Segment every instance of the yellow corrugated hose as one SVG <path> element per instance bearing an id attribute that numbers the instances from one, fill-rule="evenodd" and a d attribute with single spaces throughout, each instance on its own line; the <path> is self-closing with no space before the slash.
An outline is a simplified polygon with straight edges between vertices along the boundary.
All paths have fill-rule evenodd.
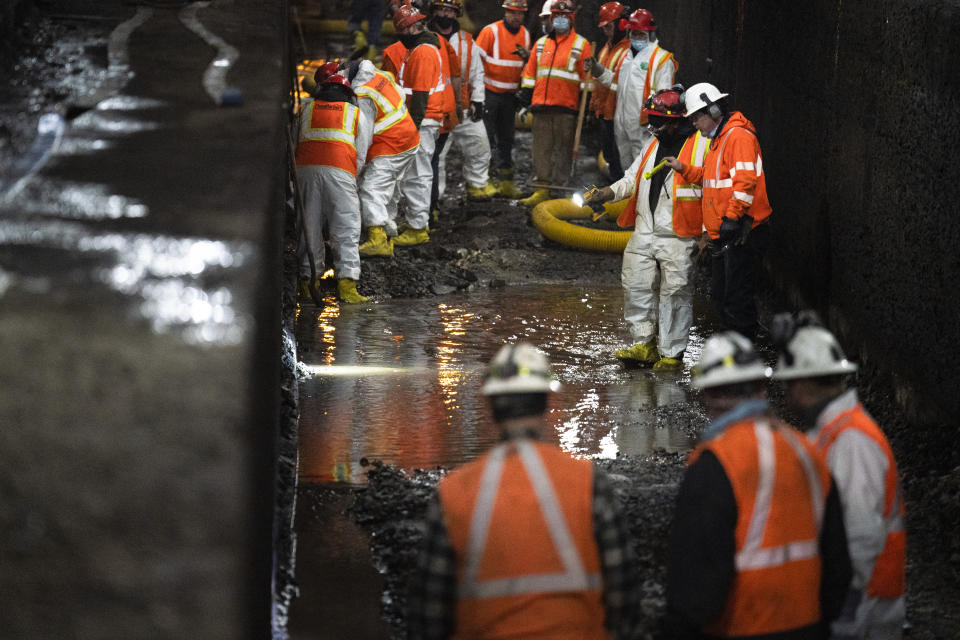
<path id="1" fill-rule="evenodd" d="M 590 219 L 593 215 L 592 208 L 585 206 L 579 207 L 568 199 L 556 199 L 546 201 L 534 207 L 531 215 L 533 224 L 546 238 L 565 245 L 588 250 L 622 253 L 633 231 L 612 231 L 590 228 L 572 224 L 564 221 L 574 219 Z M 627 200 L 604 204 L 606 216 L 615 219 L 625 208 Z"/>

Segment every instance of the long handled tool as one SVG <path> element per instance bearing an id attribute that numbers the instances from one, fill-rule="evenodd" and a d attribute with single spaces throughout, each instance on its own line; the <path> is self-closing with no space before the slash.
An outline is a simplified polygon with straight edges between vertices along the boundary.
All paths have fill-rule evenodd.
<path id="1" fill-rule="evenodd" d="M 577 122 L 573 147 L 570 175 L 570 179 L 575 178 L 576 168 L 576 163 L 579 152 L 579 147 L 588 93 L 587 88 L 588 86 L 586 82 L 582 82 Z"/>

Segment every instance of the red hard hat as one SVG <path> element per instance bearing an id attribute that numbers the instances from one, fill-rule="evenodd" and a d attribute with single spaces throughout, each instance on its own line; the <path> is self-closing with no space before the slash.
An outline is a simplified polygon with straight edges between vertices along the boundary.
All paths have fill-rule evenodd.
<path id="1" fill-rule="evenodd" d="M 678 119 L 684 117 L 684 108 L 681 102 L 682 90 L 672 88 L 660 91 L 650 96 L 643 105 L 643 113 L 649 117 L 650 115 Z"/>
<path id="2" fill-rule="evenodd" d="M 331 78 L 339 75 L 339 66 L 337 62 L 328 62 L 318 67 L 314 75 L 314 81 L 319 85 L 330 81 Z"/>
<path id="3" fill-rule="evenodd" d="M 462 15 L 463 8 L 461 0 L 433 0 L 432 5 L 433 8 L 450 8 L 456 11 L 458 16 Z"/>
<path id="4" fill-rule="evenodd" d="M 566 14 L 571 14 L 575 12 L 575 7 L 574 3 L 568 0 L 558 0 L 551 6 L 551 14 L 555 14 L 559 13 Z"/>
<path id="5" fill-rule="evenodd" d="M 602 4 L 599 11 L 599 19 L 598 26 L 603 27 L 617 19 L 623 14 L 624 7 L 620 2 L 613 1 Z"/>
<path id="6" fill-rule="evenodd" d="M 621 30 L 656 31 L 656 23 L 651 12 L 645 9 L 638 9 L 631 14 L 628 20 L 621 24 Z"/>
<path id="7" fill-rule="evenodd" d="M 393 22 L 395 30 L 399 32 L 404 29 L 415 23 L 425 19 L 425 16 L 415 7 L 408 3 L 400 6 L 395 12 L 393 16 Z"/>
<path id="8" fill-rule="evenodd" d="M 527 0 L 504 0 L 502 7 L 507 10 L 518 11 L 524 12 L 528 10 Z"/>

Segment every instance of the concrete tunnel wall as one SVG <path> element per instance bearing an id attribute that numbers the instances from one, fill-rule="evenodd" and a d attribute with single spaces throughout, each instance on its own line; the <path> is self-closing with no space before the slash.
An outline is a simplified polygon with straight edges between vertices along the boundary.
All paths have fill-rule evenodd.
<path id="1" fill-rule="evenodd" d="M 797 305 L 818 308 L 855 358 L 892 381 L 898 401 L 915 423 L 952 422 L 960 406 L 954 383 L 960 336 L 960 304 L 952 292 L 960 275 L 955 190 L 960 178 L 954 151 L 960 135 L 960 1 L 845 2 L 841 0 L 793 3 L 752 0 L 675 1 L 650 0 L 642 5 L 652 11 L 660 27 L 660 45 L 674 52 L 679 63 L 678 80 L 687 86 L 707 80 L 731 95 L 731 103 L 758 126 L 775 226 L 769 256 L 773 280 Z M 603 42 L 594 22 L 601 0 L 581 2 L 576 27 L 590 40 Z M 481 25 L 501 16 L 498 6 L 466 1 L 473 21 Z"/>

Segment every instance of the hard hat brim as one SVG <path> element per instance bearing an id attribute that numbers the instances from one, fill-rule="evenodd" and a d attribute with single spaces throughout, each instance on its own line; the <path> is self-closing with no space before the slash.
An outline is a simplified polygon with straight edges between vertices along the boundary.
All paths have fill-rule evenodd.
<path id="1" fill-rule="evenodd" d="M 526 393 L 547 393 L 559 390 L 561 387 L 560 383 L 554 380 L 539 379 L 527 376 L 502 379 L 490 379 L 482 386 L 482 395 L 496 395 Z"/>
<path id="2" fill-rule="evenodd" d="M 735 370 L 719 369 L 708 371 L 705 375 L 694 377 L 691 381 L 691 386 L 698 389 L 703 389 L 746 382 L 766 380 L 771 377 L 771 368 L 758 363 L 756 366 L 742 367 Z"/>
<path id="3" fill-rule="evenodd" d="M 774 370 L 772 378 L 776 380 L 789 380 L 849 374 L 856 372 L 858 369 L 858 365 L 845 359 L 829 366 L 787 369 L 786 370 L 778 368 Z"/>

